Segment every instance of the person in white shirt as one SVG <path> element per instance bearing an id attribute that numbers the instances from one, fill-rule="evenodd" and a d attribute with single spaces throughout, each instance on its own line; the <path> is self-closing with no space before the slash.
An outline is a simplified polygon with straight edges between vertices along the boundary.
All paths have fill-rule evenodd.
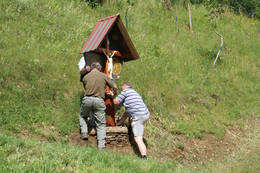
<path id="1" fill-rule="evenodd" d="M 86 63 L 84 57 L 84 56 L 79 60 L 78 64 L 79 72 L 81 76 L 80 75 L 80 80 L 82 83 L 82 80 L 86 74 L 90 72 L 91 70 L 90 66 L 86 65 Z"/>

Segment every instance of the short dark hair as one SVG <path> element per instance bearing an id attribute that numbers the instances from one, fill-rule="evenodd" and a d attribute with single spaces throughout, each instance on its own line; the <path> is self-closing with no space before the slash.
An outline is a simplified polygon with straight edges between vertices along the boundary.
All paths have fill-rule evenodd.
<path id="1" fill-rule="evenodd" d="M 123 85 L 127 85 L 127 86 L 131 87 L 131 84 L 128 82 L 124 82 Z"/>
<path id="2" fill-rule="evenodd" d="M 102 67 L 99 62 L 93 62 L 91 65 L 91 69 L 97 68 L 96 69 L 100 71 L 101 71 Z"/>

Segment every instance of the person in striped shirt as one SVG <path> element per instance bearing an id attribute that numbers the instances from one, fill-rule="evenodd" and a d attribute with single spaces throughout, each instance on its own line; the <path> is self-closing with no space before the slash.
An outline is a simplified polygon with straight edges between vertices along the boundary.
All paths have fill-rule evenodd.
<path id="1" fill-rule="evenodd" d="M 147 158 L 146 146 L 145 145 L 143 139 L 144 124 L 149 118 L 150 114 L 146 106 L 143 101 L 142 97 L 132 88 L 129 82 L 125 82 L 122 86 L 122 90 L 120 94 L 115 98 L 113 99 L 114 105 L 118 105 L 122 103 L 123 105 L 126 109 L 126 111 L 122 117 L 117 123 L 116 126 L 120 125 L 126 120 L 128 116 L 130 117 L 131 121 L 132 130 L 134 135 L 134 139 L 138 146 L 141 156 L 141 158 Z"/>

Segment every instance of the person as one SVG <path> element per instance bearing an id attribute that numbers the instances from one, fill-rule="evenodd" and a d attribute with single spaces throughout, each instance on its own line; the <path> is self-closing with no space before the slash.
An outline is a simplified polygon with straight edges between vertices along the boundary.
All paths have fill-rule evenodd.
<path id="1" fill-rule="evenodd" d="M 129 116 L 131 120 L 131 125 L 134 137 L 134 139 L 137 145 L 141 155 L 141 158 L 147 158 L 147 150 L 143 140 L 144 123 L 149 119 L 150 114 L 140 95 L 132 88 L 129 82 L 125 82 L 122 86 L 122 90 L 120 94 L 115 98 L 113 99 L 113 103 L 118 106 L 121 102 L 122 103 L 126 109 L 126 111 L 122 117 L 116 124 L 117 126 L 122 124 L 126 119 Z"/>
<path id="2" fill-rule="evenodd" d="M 85 83 L 84 85 L 83 80 L 84 76 L 90 72 L 91 70 L 90 66 L 88 64 L 87 66 L 85 60 L 84 56 L 82 57 L 81 58 L 78 63 L 78 65 L 80 76 L 80 82 L 82 82 L 83 84 L 84 89 L 85 87 Z M 89 115 L 89 122 L 88 120 L 89 127 L 89 131 L 92 131 L 90 130 L 95 129 L 95 118 L 92 112 L 90 112 Z M 80 138 L 84 140 L 85 139 L 84 135 Z"/>
<path id="3" fill-rule="evenodd" d="M 105 96 L 105 89 L 106 85 L 107 85 L 115 91 L 117 90 L 117 86 L 116 85 L 112 80 L 108 78 L 108 76 L 101 72 L 100 71 L 102 68 L 100 64 L 101 63 L 95 62 L 91 64 L 91 68 L 92 70 L 83 78 L 83 82 L 85 85 L 85 92 L 84 96 L 82 100 L 81 109 L 79 118 L 81 131 L 81 138 L 85 140 L 89 139 L 88 138 L 88 126 L 87 121 L 86 121 L 88 117 L 90 112 L 93 112 L 93 114 L 95 118 L 95 122 L 97 133 L 98 149 L 105 149 L 106 128 L 106 124 L 105 111 L 106 107 L 104 102 Z"/>
<path id="4" fill-rule="evenodd" d="M 85 59 L 84 56 L 79 60 L 78 65 L 80 76 L 80 81 L 83 82 L 83 79 L 86 74 L 90 72 L 91 69 L 90 66 L 86 65 Z"/>

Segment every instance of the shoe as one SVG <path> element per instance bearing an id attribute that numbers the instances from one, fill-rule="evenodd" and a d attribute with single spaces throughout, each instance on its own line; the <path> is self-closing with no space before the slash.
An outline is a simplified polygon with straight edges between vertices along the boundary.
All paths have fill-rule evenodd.
<path id="1" fill-rule="evenodd" d="M 80 137 L 80 139 L 84 140 L 88 140 L 88 134 L 86 133 L 82 133 Z"/>
<path id="2" fill-rule="evenodd" d="M 148 159 L 146 155 L 142 155 L 141 158 L 142 159 L 147 160 Z"/>
<path id="3" fill-rule="evenodd" d="M 102 151 L 106 151 L 108 150 L 104 147 L 100 148 L 98 148 L 98 150 Z"/>

